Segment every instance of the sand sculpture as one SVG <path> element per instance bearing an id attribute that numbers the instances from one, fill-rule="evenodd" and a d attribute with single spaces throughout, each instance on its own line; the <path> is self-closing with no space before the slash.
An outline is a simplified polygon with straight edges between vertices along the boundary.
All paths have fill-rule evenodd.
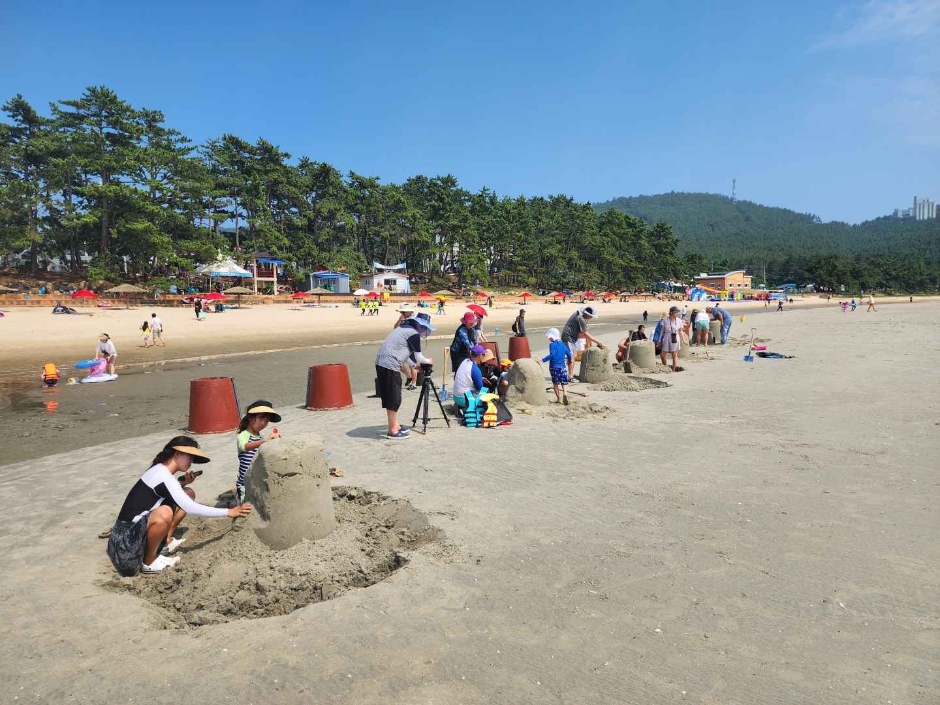
<path id="1" fill-rule="evenodd" d="M 321 440 L 314 437 L 279 441 L 262 446 L 249 471 L 246 486 L 246 498 L 253 505 L 262 524 L 253 519 L 252 523 L 256 534 L 266 545 L 277 550 L 289 548 L 303 539 L 318 540 L 330 534 L 336 526 L 326 454 Z"/>
<path id="2" fill-rule="evenodd" d="M 548 404 L 548 397 L 545 391 L 546 384 L 545 371 L 536 360 L 529 358 L 522 358 L 515 361 L 508 373 L 508 386 L 506 398 L 509 403 L 514 405 L 523 404 L 534 406 Z"/>
<path id="3" fill-rule="evenodd" d="M 715 344 L 720 343 L 721 337 L 721 320 L 710 320 L 710 337 L 709 344 Z"/>
<path id="4" fill-rule="evenodd" d="M 581 382 L 590 383 L 594 383 L 601 382 L 610 378 L 612 371 L 607 349 L 592 348 L 583 351 L 580 366 L 579 378 Z"/>
<path id="5" fill-rule="evenodd" d="M 656 367 L 656 357 L 653 341 L 646 341 L 634 341 L 630 344 L 629 355 L 629 360 L 632 364 L 632 367 L 644 369 L 651 369 Z"/>

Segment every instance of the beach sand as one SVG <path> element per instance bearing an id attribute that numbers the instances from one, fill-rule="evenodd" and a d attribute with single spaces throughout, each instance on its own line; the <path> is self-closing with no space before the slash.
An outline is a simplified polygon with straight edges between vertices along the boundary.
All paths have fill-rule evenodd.
<path id="1" fill-rule="evenodd" d="M 940 699 L 937 659 L 940 571 L 935 394 L 940 377 L 930 353 L 940 345 L 937 305 L 918 304 L 843 315 L 834 308 L 752 316 L 731 332 L 737 339 L 753 325 L 770 349 L 796 358 L 745 362 L 738 344 L 695 356 L 680 374 L 655 376 L 670 387 L 609 393 L 578 384 L 571 409 L 551 405 L 520 414 L 510 428 L 471 430 L 433 422 L 428 434 L 397 443 L 381 439 L 384 417 L 377 401 L 358 393 L 352 408 L 321 413 L 286 407 L 279 428 L 287 438 L 313 433 L 324 439 L 344 484 L 408 501 L 438 528 L 447 551 L 406 550 L 407 564 L 384 581 L 281 616 L 184 629 L 161 607 L 113 587 L 114 575 L 97 534 L 112 521 L 128 489 L 174 430 L 173 424 L 141 426 L 138 437 L 96 445 L 0 468 L 4 569 L 0 575 L 0 667 L 4 701 L 323 703 L 937 703 Z M 236 467 L 233 434 L 199 438 L 214 460 L 194 487 L 204 501 L 231 487 Z M 200 561 L 200 549 L 183 546 L 182 561 Z M 172 400 L 183 415 L 187 398 Z M 207 586 L 224 578 L 209 571 Z"/>

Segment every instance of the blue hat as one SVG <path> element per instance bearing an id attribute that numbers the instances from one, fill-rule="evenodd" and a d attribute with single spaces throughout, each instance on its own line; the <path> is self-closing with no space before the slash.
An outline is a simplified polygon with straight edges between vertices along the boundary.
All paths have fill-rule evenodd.
<path id="1" fill-rule="evenodd" d="M 409 320 L 413 320 L 430 332 L 434 332 L 435 328 L 431 322 L 430 314 L 421 312 L 423 313 L 417 313 L 412 315 Z"/>
<path id="2" fill-rule="evenodd" d="M 479 344 L 474 344 L 471 349 L 471 353 L 473 356 L 485 354 L 486 348 Z"/>

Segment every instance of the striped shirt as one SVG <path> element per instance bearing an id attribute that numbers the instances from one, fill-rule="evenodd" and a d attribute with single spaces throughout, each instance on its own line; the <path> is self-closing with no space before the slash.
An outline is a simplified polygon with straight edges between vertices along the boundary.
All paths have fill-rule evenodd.
<path id="1" fill-rule="evenodd" d="M 252 450 L 247 450 L 246 445 L 250 442 L 254 442 L 262 440 L 261 436 L 252 434 L 249 430 L 241 431 L 237 436 L 238 461 L 239 463 L 236 487 L 244 487 L 247 472 L 260 447 L 257 447 Z"/>

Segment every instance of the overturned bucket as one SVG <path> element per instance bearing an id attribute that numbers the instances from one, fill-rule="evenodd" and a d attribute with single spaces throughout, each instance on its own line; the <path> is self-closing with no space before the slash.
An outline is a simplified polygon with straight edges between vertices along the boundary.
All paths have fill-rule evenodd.
<path id="1" fill-rule="evenodd" d="M 191 380 L 190 390 L 188 431 L 199 434 L 228 432 L 237 429 L 240 419 L 237 395 L 234 380 L 227 377 L 210 377 Z"/>
<path id="2" fill-rule="evenodd" d="M 306 402 L 306 409 L 313 410 L 343 408 L 353 405 L 352 391 L 347 366 L 343 364 L 324 364 L 311 367 L 308 372 Z"/>
<path id="3" fill-rule="evenodd" d="M 509 337 L 509 346 L 508 350 L 509 358 L 512 361 L 524 358 L 530 358 L 531 354 L 529 345 L 528 338 L 523 336 Z"/>

